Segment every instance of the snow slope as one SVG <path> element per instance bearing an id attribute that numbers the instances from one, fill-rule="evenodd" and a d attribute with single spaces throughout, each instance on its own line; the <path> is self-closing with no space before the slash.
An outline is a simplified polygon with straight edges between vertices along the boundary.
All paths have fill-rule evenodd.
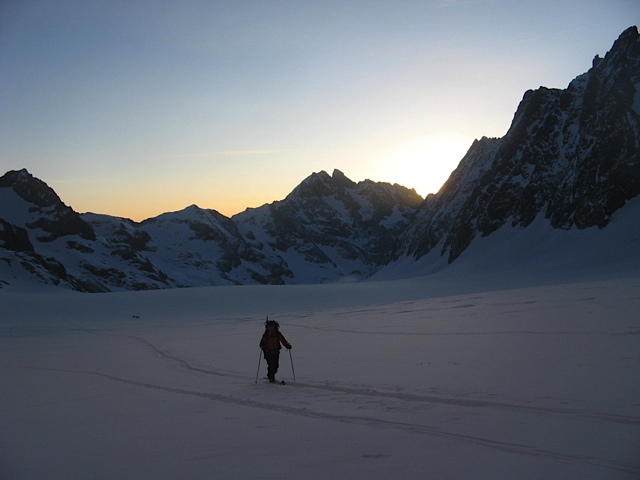
<path id="1" fill-rule="evenodd" d="M 605 270 L 600 281 L 559 283 L 561 275 L 542 283 L 533 278 L 496 275 L 429 276 L 404 280 L 325 285 L 219 287 L 97 294 L 49 293 L 3 293 L 0 331 L 0 479 L 180 479 L 291 479 L 514 479 L 638 479 L 640 471 L 640 275 L 615 279 Z M 278 377 L 289 381 L 287 386 L 268 385 L 262 378 L 267 369 L 261 360 L 258 384 L 254 384 L 259 358 L 258 343 L 265 314 L 279 321 L 286 338 L 293 344 L 292 357 L 283 351 Z M 519 288 L 508 287 L 517 280 Z"/>
<path id="2" fill-rule="evenodd" d="M 439 282 L 444 278 L 466 279 L 470 276 L 483 276 L 489 271 L 494 279 L 503 279 L 498 287 L 511 286 L 518 284 L 529 284 L 533 281 L 548 283 L 590 279 L 615 278 L 623 276 L 636 276 L 640 274 L 640 196 L 628 201 L 625 207 L 613 214 L 607 228 L 563 229 L 552 228 L 542 212 L 525 228 L 508 223 L 489 236 L 476 239 L 453 264 L 447 264 L 447 255 L 441 255 L 442 243 L 417 261 L 411 256 L 406 256 L 385 267 L 371 278 L 379 280 L 389 280 L 399 278 L 426 275 L 437 273 Z"/>

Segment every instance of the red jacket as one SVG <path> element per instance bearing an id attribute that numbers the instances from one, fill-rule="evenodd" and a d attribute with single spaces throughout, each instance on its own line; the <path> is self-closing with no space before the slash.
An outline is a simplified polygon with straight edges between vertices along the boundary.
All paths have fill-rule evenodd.
<path id="1" fill-rule="evenodd" d="M 281 344 L 287 348 L 291 348 L 291 346 L 282 334 L 282 333 L 278 331 L 271 333 L 269 331 L 265 331 L 262 336 L 260 343 L 260 347 L 264 350 L 271 351 L 278 351 L 282 348 Z"/>

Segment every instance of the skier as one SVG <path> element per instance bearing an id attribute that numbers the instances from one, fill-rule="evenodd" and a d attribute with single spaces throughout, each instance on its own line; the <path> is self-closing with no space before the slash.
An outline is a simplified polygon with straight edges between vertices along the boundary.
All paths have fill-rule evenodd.
<path id="1" fill-rule="evenodd" d="M 265 322 L 265 331 L 262 336 L 260 343 L 260 348 L 263 350 L 264 356 L 268 366 L 268 372 L 267 376 L 270 383 L 276 383 L 275 376 L 279 366 L 279 358 L 282 343 L 289 351 L 292 347 L 291 344 L 287 341 L 283 335 L 279 330 L 279 325 L 277 321 L 267 319 Z"/>

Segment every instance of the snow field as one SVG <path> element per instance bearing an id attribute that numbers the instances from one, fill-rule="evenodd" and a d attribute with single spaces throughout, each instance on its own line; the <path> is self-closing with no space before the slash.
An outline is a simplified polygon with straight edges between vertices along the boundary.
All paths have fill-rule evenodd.
<path id="1" fill-rule="evenodd" d="M 8 294 L 3 297 L 4 314 L 0 323 L 0 477 L 10 479 L 120 478 L 353 479 L 421 478 L 446 479 L 638 478 L 640 470 L 640 278 L 485 291 L 487 284 L 446 289 L 423 280 L 298 287 L 226 287 L 92 295 L 72 293 Z M 278 377 L 289 382 L 284 387 L 265 383 L 266 365 L 262 359 L 258 383 L 254 383 L 259 357 L 258 344 L 266 314 L 280 322 L 283 333 L 292 344 L 296 379 L 293 383 L 289 354 L 283 349 Z"/>

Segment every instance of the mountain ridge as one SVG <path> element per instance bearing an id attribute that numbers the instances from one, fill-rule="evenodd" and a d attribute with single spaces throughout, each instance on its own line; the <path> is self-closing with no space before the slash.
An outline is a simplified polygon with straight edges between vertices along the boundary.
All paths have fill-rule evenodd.
<path id="1" fill-rule="evenodd" d="M 605 227 L 612 213 L 640 193 L 640 117 L 637 107 L 640 88 L 640 40 L 636 26 L 622 33 L 604 59 L 596 57 L 590 70 L 572 81 L 566 90 L 542 88 L 526 92 L 516 111 L 512 124 L 505 136 L 497 139 L 483 138 L 475 141 L 438 194 L 428 197 L 416 215 L 416 220 L 403 236 L 403 253 L 419 258 L 440 244 L 450 264 L 466 249 L 477 235 L 486 237 L 505 225 L 510 218 L 511 226 L 527 227 L 542 209 L 554 228 L 587 228 L 592 226 Z"/>
<path id="2" fill-rule="evenodd" d="M 388 261 L 392 250 L 389 246 L 404 228 L 423 199 L 413 190 L 397 185 L 367 181 L 355 183 L 337 169 L 331 176 L 324 171 L 311 174 L 283 200 L 245 211 L 230 218 L 216 211 L 192 205 L 176 212 L 169 212 L 138 222 L 123 218 L 91 213 L 79 214 L 64 204 L 49 186 L 24 170 L 9 172 L 2 177 L 2 229 L 0 233 L 1 259 L 8 267 L 5 278 L 24 276 L 24 270 L 41 282 L 67 286 L 82 291 L 134 290 L 212 285 L 312 283 L 363 279 L 374 273 L 382 260 Z M 34 207 L 32 198 L 48 198 L 46 208 Z M 56 235 L 43 235 L 51 225 L 57 225 Z"/>
<path id="3" fill-rule="evenodd" d="M 168 212 L 141 222 L 93 213 L 80 214 L 69 208 L 47 184 L 31 175 L 26 169 L 8 172 L 0 178 L 0 287 L 20 282 L 53 284 L 88 292 L 247 284 L 298 284 L 365 280 L 393 270 L 400 264 L 420 263 L 426 256 L 442 268 L 460 260 L 472 246 L 487 245 L 480 239 L 504 237 L 524 242 L 523 233 L 534 224 L 557 231 L 580 231 L 594 228 L 605 230 L 615 215 L 640 193 L 640 39 L 636 26 L 624 31 L 604 58 L 595 56 L 591 70 L 575 78 L 566 89 L 541 88 L 525 92 L 505 137 L 476 139 L 440 191 L 423 199 L 411 188 L 367 180 L 355 183 L 339 170 L 315 172 L 306 178 L 284 199 L 227 217 L 216 211 L 192 205 L 177 212 Z M 635 233 L 623 241 L 637 248 Z"/>

